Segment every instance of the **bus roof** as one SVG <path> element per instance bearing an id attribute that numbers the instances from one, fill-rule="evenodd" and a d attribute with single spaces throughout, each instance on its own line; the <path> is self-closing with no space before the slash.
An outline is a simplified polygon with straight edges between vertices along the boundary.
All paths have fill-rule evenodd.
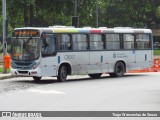
<path id="1" fill-rule="evenodd" d="M 96 34 L 100 33 L 98 34 L 103 33 L 151 33 L 153 32 L 149 29 L 132 28 L 124 27 L 108 28 L 104 27 L 98 28 L 94 28 L 86 27 L 82 28 L 66 27 L 47 27 L 49 28 L 45 27 L 47 28 L 43 27 L 25 27 L 21 28 L 17 28 L 13 30 L 38 30 L 44 33 L 80 33 L 78 34 L 83 33 L 98 33 Z"/>

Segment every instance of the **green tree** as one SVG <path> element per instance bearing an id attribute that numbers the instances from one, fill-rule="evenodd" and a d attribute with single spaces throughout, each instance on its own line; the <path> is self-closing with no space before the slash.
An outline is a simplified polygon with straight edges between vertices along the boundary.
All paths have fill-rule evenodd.
<path id="1" fill-rule="evenodd" d="M 80 27 L 85 26 L 90 26 L 95 27 L 96 25 L 96 5 L 98 6 L 99 20 L 99 26 L 104 26 L 111 27 L 120 26 L 143 27 L 151 27 L 154 23 L 155 25 L 160 24 L 160 1 L 154 0 L 136 0 L 132 1 L 124 0 L 77 0 L 78 2 L 78 9 L 79 23 Z M 71 19 L 74 14 L 74 0 L 7 0 L 7 15 L 8 23 L 10 30 L 16 27 L 32 26 L 41 27 L 47 27 L 53 25 L 71 25 Z M 1 9 L 0 13 L 1 14 L 0 19 L 2 21 L 2 11 Z M 2 28 L 2 22 L 0 24 L 1 28 Z M 2 33 L 2 29 L 1 29 L 0 29 L 0 33 Z M 2 1 L 0 1 L 0 4 L 2 4 Z M 2 10 L 2 5 L 0 7 Z"/>

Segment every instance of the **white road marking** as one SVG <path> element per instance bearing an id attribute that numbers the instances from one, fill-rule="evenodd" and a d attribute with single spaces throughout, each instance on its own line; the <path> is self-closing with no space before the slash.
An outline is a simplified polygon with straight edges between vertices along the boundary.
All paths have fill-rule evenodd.
<path id="1" fill-rule="evenodd" d="M 55 90 L 41 90 L 35 89 L 31 89 L 26 92 L 29 92 L 37 93 L 44 94 L 65 94 L 67 93 Z"/>

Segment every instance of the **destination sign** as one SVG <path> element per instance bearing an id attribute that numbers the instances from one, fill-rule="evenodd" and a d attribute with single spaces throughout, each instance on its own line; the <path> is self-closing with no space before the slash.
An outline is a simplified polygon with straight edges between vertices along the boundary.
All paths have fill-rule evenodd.
<path id="1" fill-rule="evenodd" d="M 26 29 L 28 30 L 16 30 L 13 32 L 13 36 L 16 37 L 36 37 L 40 36 L 39 33 L 39 31 L 35 30 L 30 30 Z"/>

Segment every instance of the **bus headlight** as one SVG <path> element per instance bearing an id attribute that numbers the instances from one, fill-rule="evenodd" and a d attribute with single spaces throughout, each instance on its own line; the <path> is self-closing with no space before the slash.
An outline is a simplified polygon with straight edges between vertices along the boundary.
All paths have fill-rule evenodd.
<path id="1" fill-rule="evenodd" d="M 40 62 L 37 62 L 32 65 L 32 69 L 35 69 L 39 66 Z"/>

